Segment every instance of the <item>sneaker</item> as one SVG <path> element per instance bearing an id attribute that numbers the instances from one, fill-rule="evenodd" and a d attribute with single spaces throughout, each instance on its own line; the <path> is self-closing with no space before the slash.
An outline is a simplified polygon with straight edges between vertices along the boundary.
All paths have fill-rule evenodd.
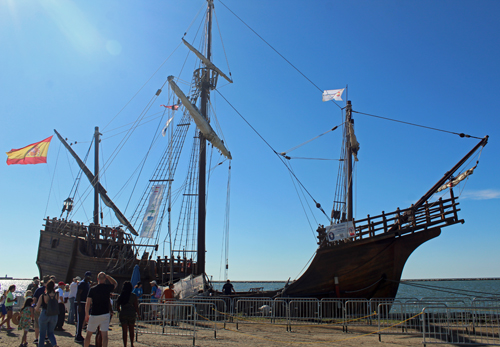
<path id="1" fill-rule="evenodd" d="M 32 342 L 35 344 L 38 344 L 39 340 L 38 342 L 38 339 L 36 339 Z"/>
<path id="2" fill-rule="evenodd" d="M 11 327 L 7 328 L 7 331 L 10 331 L 16 329 L 14 327 Z"/>
<path id="3" fill-rule="evenodd" d="M 83 337 L 81 338 L 76 338 L 73 340 L 77 343 L 83 343 L 85 341 Z"/>

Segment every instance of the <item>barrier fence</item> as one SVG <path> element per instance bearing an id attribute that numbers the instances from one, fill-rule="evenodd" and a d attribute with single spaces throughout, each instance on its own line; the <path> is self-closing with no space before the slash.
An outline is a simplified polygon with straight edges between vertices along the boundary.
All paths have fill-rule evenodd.
<path id="1" fill-rule="evenodd" d="M 472 307 L 447 307 L 444 311 L 440 308 L 430 307 L 425 307 L 422 314 L 423 340 L 424 347 L 427 344 L 445 344 L 468 345 L 500 345 L 500 325 L 499 321 L 500 313 L 500 307 L 482 307 L 479 309 Z"/>
<path id="2" fill-rule="evenodd" d="M 395 334 L 422 335 L 424 345 L 442 343 L 461 345 L 472 345 L 477 344 L 500 345 L 500 297 L 470 299 L 466 298 L 456 298 L 430 297 L 419 300 L 413 298 L 361 300 L 357 299 L 276 298 L 246 297 L 200 297 L 166 303 L 142 302 L 140 306 L 141 316 L 137 323 L 138 327 L 138 334 L 153 334 L 191 336 L 194 344 L 197 329 L 214 330 L 214 339 L 217 335 L 218 324 L 236 323 L 236 329 L 245 324 L 264 324 L 283 325 L 288 332 L 301 325 L 337 325 L 346 333 L 349 327 L 368 327 L 382 340 L 382 335 Z"/>
<path id="3" fill-rule="evenodd" d="M 188 336 L 193 338 L 193 346 L 195 346 L 196 332 L 198 324 L 198 317 L 194 304 L 176 302 L 174 303 L 165 303 L 161 304 L 151 303 L 141 303 L 139 306 L 140 316 L 136 323 L 136 342 L 141 334 L 175 335 L 176 336 Z"/>

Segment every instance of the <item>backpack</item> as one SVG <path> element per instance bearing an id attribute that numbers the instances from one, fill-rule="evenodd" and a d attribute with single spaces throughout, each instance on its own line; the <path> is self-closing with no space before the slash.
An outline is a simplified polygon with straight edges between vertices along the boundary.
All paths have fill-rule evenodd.
<path id="1" fill-rule="evenodd" d="M 159 299 L 161 297 L 162 293 L 161 289 L 158 287 L 157 288 L 155 294 L 155 298 Z"/>
<path id="2" fill-rule="evenodd" d="M 56 316 L 59 314 L 59 310 L 58 301 L 55 295 L 52 299 L 48 294 L 48 298 L 46 314 L 48 316 Z"/>

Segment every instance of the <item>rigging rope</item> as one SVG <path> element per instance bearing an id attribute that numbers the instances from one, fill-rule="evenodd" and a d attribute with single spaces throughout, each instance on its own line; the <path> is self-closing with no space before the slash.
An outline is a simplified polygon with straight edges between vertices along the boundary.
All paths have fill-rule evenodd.
<path id="1" fill-rule="evenodd" d="M 413 126 L 420 127 L 432 130 L 448 133 L 457 135 L 461 137 L 480 139 L 481 141 L 482 137 L 478 137 L 462 133 L 459 133 L 445 130 L 431 127 L 403 121 L 375 115 L 352 110 L 353 113 L 356 113 L 372 117 L 386 120 L 396 122 Z"/>
<path id="2" fill-rule="evenodd" d="M 56 161 L 53 174 L 52 177 L 51 184 L 49 190 L 49 195 L 47 200 L 46 207 L 43 218 L 45 218 L 47 215 L 48 206 L 50 199 L 50 195 L 52 191 L 52 187 L 53 185 L 57 167 L 59 157 L 61 146 L 59 146 L 58 154 L 56 158 Z M 47 168 L 48 170 L 48 165 Z"/>
<path id="3" fill-rule="evenodd" d="M 321 204 L 317 202 L 309 191 L 305 187 L 295 174 L 290 169 L 286 164 L 285 160 L 260 134 L 243 116 L 224 96 L 219 90 L 216 90 L 221 96 L 228 104 L 243 120 L 261 139 L 275 154 L 299 184 L 314 202 L 317 208 L 326 216 L 328 220 L 330 219 L 321 206 Z"/>
<path id="4" fill-rule="evenodd" d="M 413 283 L 410 281 L 401 281 L 389 280 L 387 281 L 394 282 L 399 282 L 399 285 L 400 284 L 421 288 L 442 292 L 454 294 L 462 294 L 466 296 L 471 296 L 479 294 L 484 295 L 490 295 L 494 296 L 499 294 L 497 293 L 491 293 L 479 291 L 469 290 L 471 289 L 463 290 L 453 288 L 436 286 L 419 284 L 417 283 Z"/>
<path id="5" fill-rule="evenodd" d="M 323 93 L 323 89 L 320 88 L 310 79 L 294 65 L 288 60 L 276 49 L 261 36 L 245 22 L 230 9 L 221 1 L 219 1 L 225 8 L 239 20 L 248 28 L 260 39 L 267 45 L 284 60 L 310 83 L 317 89 Z M 339 105 L 333 100 L 331 100 L 335 105 L 341 109 L 343 108 Z"/>
<path id="6" fill-rule="evenodd" d="M 317 139 L 322 136 L 337 129 L 339 127 L 337 126 L 336 126 L 331 129 L 315 137 L 308 140 L 303 143 L 296 146 L 286 151 L 279 153 L 284 156 L 290 152 L 307 144 L 312 141 Z"/>

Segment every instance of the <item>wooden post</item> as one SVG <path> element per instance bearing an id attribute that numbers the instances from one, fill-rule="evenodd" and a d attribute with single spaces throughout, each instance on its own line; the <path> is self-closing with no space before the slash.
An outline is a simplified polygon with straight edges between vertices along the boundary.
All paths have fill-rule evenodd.
<path id="1" fill-rule="evenodd" d="M 387 233 L 388 229 L 387 231 L 387 219 L 385 215 L 385 211 L 382 211 L 383 224 L 384 232 L 385 233 Z"/>

